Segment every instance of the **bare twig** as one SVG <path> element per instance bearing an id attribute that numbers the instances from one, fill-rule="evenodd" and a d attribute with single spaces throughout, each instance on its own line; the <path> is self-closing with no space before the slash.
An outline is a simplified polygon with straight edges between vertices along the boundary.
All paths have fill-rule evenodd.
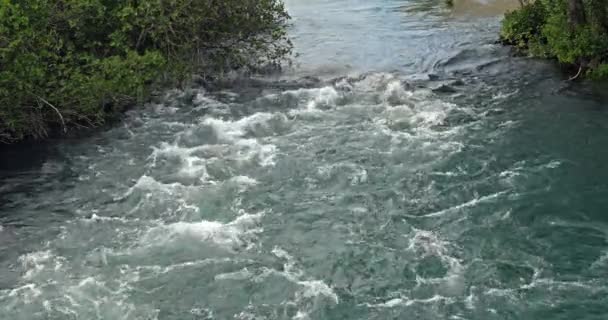
<path id="1" fill-rule="evenodd" d="M 49 102 L 43 98 L 39 96 L 37 96 L 38 99 L 45 104 L 53 109 L 58 115 L 61 121 L 64 133 L 66 133 L 67 132 L 67 128 L 63 116 L 57 108 Z"/>
<path id="2" fill-rule="evenodd" d="M 579 69 L 576 75 L 568 79 L 568 81 L 573 81 L 577 79 L 580 75 L 582 71 L 582 64 L 579 68 Z"/>

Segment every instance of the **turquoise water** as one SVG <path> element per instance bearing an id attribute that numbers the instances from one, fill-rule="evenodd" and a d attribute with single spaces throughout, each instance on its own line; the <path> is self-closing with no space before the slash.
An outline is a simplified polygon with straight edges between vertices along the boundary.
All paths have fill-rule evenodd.
<path id="1" fill-rule="evenodd" d="M 299 55 L 293 69 L 278 77 L 231 81 L 212 90 L 200 88 L 168 91 L 160 102 L 129 113 L 122 124 L 88 138 L 3 150 L 0 173 L 0 319 L 485 319 L 606 319 L 608 312 L 608 148 L 608 116 L 601 86 L 565 86 L 564 77 L 550 63 L 510 57 L 508 50 L 494 44 L 500 18 L 454 15 L 439 1 L 288 0 L 287 5 L 295 20 L 291 32 Z"/>

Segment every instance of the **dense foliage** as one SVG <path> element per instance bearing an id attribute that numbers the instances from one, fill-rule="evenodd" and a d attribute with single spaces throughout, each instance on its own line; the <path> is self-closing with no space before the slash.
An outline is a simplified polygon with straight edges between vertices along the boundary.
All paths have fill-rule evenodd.
<path id="1" fill-rule="evenodd" d="M 501 37 L 504 43 L 511 45 L 534 56 L 556 59 L 565 66 L 570 66 L 579 71 L 577 76 L 581 74 L 585 74 L 593 78 L 606 78 L 608 74 L 608 44 L 608 22 L 607 18 L 608 6 L 608 1 L 604 0 L 537 0 L 530 3 L 526 3 L 518 10 L 506 14 L 502 25 Z"/>
<path id="2" fill-rule="evenodd" d="M 99 125 L 110 116 L 127 106 L 148 98 L 152 90 L 162 85 L 173 85 L 190 77 L 193 73 L 230 68 L 257 68 L 270 65 L 280 65 L 291 51 L 291 44 L 287 38 L 285 28 L 289 18 L 281 0 L 4 0 L 0 0 L 0 142 L 10 142 L 28 138 L 46 137 L 51 130 L 58 129 L 65 130 L 79 126 L 93 127 Z"/>

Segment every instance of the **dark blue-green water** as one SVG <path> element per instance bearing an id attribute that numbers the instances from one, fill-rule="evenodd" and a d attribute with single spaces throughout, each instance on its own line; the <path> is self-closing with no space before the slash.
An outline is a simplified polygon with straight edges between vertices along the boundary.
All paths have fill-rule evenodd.
<path id="1" fill-rule="evenodd" d="M 168 91 L 162 101 L 130 112 L 122 124 L 84 139 L 61 140 L 46 145 L 4 149 L 0 163 L 0 319 L 161 319 L 459 319 L 482 320 L 505 319 L 608 319 L 608 111 L 602 85 L 568 84 L 551 63 L 511 57 L 508 49 L 495 44 L 500 17 L 450 12 L 440 0 L 289 0 L 286 5 L 294 18 L 291 32 L 299 55 L 293 68 L 276 77 L 234 81 L 212 91 L 201 88 Z"/>

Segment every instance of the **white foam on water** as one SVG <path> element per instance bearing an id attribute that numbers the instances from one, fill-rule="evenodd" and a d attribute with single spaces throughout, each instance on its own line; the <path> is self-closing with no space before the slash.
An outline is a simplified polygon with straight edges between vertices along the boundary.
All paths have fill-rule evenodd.
<path id="1" fill-rule="evenodd" d="M 407 121 L 411 128 L 428 128 L 443 124 L 450 112 L 460 109 L 457 105 L 439 100 L 435 98 L 429 97 L 427 92 L 422 91 L 408 91 L 408 94 L 402 94 L 402 101 L 410 101 L 405 105 L 399 105 L 392 107 L 388 107 L 385 112 L 385 117 L 387 120 L 401 122 Z"/>
<path id="2" fill-rule="evenodd" d="M 43 292 L 36 283 L 28 283 L 12 289 L 4 290 L 0 290 L 0 297 L 3 300 L 7 298 L 12 298 L 12 302 L 7 303 L 3 306 L 8 310 L 12 309 L 16 304 L 30 304 L 35 302 L 43 293 Z"/>
<path id="3" fill-rule="evenodd" d="M 310 317 L 308 313 L 300 310 L 298 310 L 296 314 L 291 318 L 294 320 L 305 320 L 310 319 Z"/>
<path id="4" fill-rule="evenodd" d="M 519 93 L 519 91 L 518 89 L 514 90 L 515 91 L 505 93 L 501 91 L 497 93 L 492 96 L 492 100 L 496 101 L 499 100 L 504 100 L 509 98 Z"/>
<path id="5" fill-rule="evenodd" d="M 399 81 L 395 78 L 397 77 L 391 73 L 380 72 L 368 74 L 354 83 L 353 87 L 354 91 L 365 93 L 372 92 L 370 93 L 385 92 L 391 83 L 393 84 L 394 88 L 396 88 Z"/>
<path id="6" fill-rule="evenodd" d="M 502 122 L 497 126 L 507 128 L 512 128 L 519 124 L 521 122 L 517 121 L 511 120 L 507 120 L 503 122 Z"/>
<path id="7" fill-rule="evenodd" d="M 254 134 L 260 131 L 265 131 L 269 135 L 274 134 L 271 127 L 273 123 L 280 125 L 286 125 L 287 119 L 283 113 L 277 113 L 259 112 L 235 121 L 224 120 L 216 118 L 205 118 L 202 122 L 202 124 L 212 127 L 215 131 L 220 141 L 230 143 L 240 139 L 247 134 Z"/>
<path id="8" fill-rule="evenodd" d="M 446 111 L 440 108 L 435 109 L 437 110 L 423 110 L 415 113 L 411 119 L 412 125 L 425 127 L 438 125 L 443 124 L 447 116 Z"/>
<path id="9" fill-rule="evenodd" d="M 541 278 L 533 277 L 533 280 L 529 284 L 525 284 L 520 287 L 520 289 L 540 288 L 544 288 L 549 289 L 553 291 L 560 290 L 582 289 L 593 293 L 608 291 L 608 287 L 599 280 L 597 279 L 586 280 L 576 281 L 567 281 L 557 280 L 549 278 Z"/>
<path id="10" fill-rule="evenodd" d="M 205 159 L 193 155 L 202 150 L 206 150 L 205 146 L 201 146 L 189 148 L 183 147 L 176 144 L 171 144 L 164 142 L 158 147 L 153 147 L 153 151 L 149 158 L 151 160 L 150 167 L 156 167 L 160 159 L 179 159 L 180 164 L 176 173 L 178 177 L 191 178 L 197 178 L 202 182 L 214 183 L 211 180 L 207 170 Z"/>
<path id="11" fill-rule="evenodd" d="M 250 177 L 240 175 L 242 176 L 236 176 L 231 178 L 229 181 L 235 183 L 239 185 L 246 186 L 254 186 L 258 184 L 258 181 Z"/>
<path id="12" fill-rule="evenodd" d="M 210 126 L 214 131 L 217 137 L 221 142 L 228 143 L 232 143 L 246 134 L 245 127 L 248 123 L 247 118 L 244 118 L 239 121 L 226 121 L 221 119 L 215 118 L 207 118 L 202 121 L 202 125 Z M 258 113 L 256 117 L 261 117 Z"/>
<path id="13" fill-rule="evenodd" d="M 474 293 L 473 292 L 472 287 L 471 290 L 468 296 L 464 299 L 465 307 L 470 310 L 476 309 L 475 308 L 476 298 Z"/>
<path id="14" fill-rule="evenodd" d="M 198 178 L 198 180 L 202 182 L 214 183 L 216 182 L 212 181 L 208 173 L 206 165 L 204 160 L 197 157 L 190 156 L 185 158 L 182 166 L 177 174 L 182 177 L 189 178 Z"/>
<path id="15" fill-rule="evenodd" d="M 439 211 L 423 215 L 415 216 L 417 215 L 405 215 L 409 218 L 417 218 L 415 219 L 424 218 L 434 218 L 457 212 L 464 209 L 471 208 L 476 206 L 487 202 L 492 201 L 500 197 L 509 193 L 509 189 L 504 191 L 496 192 L 496 193 L 485 196 L 475 198 L 471 200 Z"/>
<path id="16" fill-rule="evenodd" d="M 594 269 L 605 270 L 608 268 L 608 251 L 606 251 L 595 261 L 591 264 L 590 269 Z"/>
<path id="17" fill-rule="evenodd" d="M 335 106 L 336 102 L 340 97 L 338 93 L 335 88 L 331 87 L 324 87 L 311 92 L 314 92 L 312 99 L 308 102 L 307 106 L 306 106 L 308 110 L 316 109 L 321 106 L 325 106 L 326 107 L 331 106 Z"/>
<path id="18" fill-rule="evenodd" d="M 498 176 L 501 178 L 510 179 L 521 175 L 521 172 L 520 172 L 515 169 L 516 170 L 507 170 L 500 172 Z"/>
<path id="19" fill-rule="evenodd" d="M 561 166 L 562 164 L 561 162 L 557 160 L 553 160 L 546 164 L 545 167 L 549 169 L 555 169 Z"/>
<path id="20" fill-rule="evenodd" d="M 236 142 L 236 145 L 242 148 L 237 154 L 238 155 L 237 160 L 245 161 L 250 160 L 256 159 L 262 167 L 275 166 L 275 159 L 277 152 L 277 146 L 270 144 L 261 144 L 255 139 L 243 139 Z"/>
<path id="21" fill-rule="evenodd" d="M 455 302 L 454 298 L 441 296 L 442 295 L 434 295 L 433 297 L 426 299 L 412 299 L 405 297 L 392 299 L 386 302 L 377 304 L 370 304 L 368 303 L 364 304 L 360 304 L 371 308 L 387 308 L 404 307 L 408 307 L 417 304 L 434 304 L 442 302 L 447 303 L 453 303 Z"/>
<path id="22" fill-rule="evenodd" d="M 262 230 L 258 228 L 254 228 L 264 216 L 266 212 L 262 212 L 255 214 L 250 214 L 244 213 L 233 221 L 228 223 L 224 223 L 216 221 L 184 222 L 178 222 L 166 225 L 155 227 L 146 232 L 141 242 L 149 246 L 154 246 L 163 245 L 170 242 L 186 239 L 193 239 L 205 242 L 211 242 L 221 246 L 229 247 L 234 246 L 239 246 L 244 244 L 243 236 L 249 234 L 257 233 Z"/>
<path id="23" fill-rule="evenodd" d="M 23 276 L 24 279 L 31 279 L 45 268 L 45 264 L 53 257 L 53 255 L 50 250 L 45 250 L 21 255 L 18 259 L 22 267 L 25 272 Z"/>
<path id="24" fill-rule="evenodd" d="M 376 305 L 376 307 L 382 307 L 391 308 L 403 304 L 404 300 L 401 298 L 396 298 L 388 301 L 387 302 Z"/>
<path id="25" fill-rule="evenodd" d="M 95 213 L 94 213 L 88 218 L 80 218 L 80 220 L 86 223 L 105 222 L 116 222 L 127 223 L 135 221 L 139 221 L 139 219 L 138 218 L 132 219 L 127 219 L 123 217 L 115 217 L 103 216 L 99 216 Z"/>
<path id="26" fill-rule="evenodd" d="M 217 105 L 221 103 L 209 97 L 203 92 L 198 92 L 200 93 L 197 93 L 193 100 L 193 104 L 195 105 L 195 108 L 204 108 L 217 107 Z"/>
<path id="27" fill-rule="evenodd" d="M 214 315 L 213 310 L 206 308 L 194 308 L 190 310 L 190 313 L 195 316 L 203 317 L 205 317 L 201 319 L 206 319 L 211 320 L 209 319 L 214 319 Z"/>
<path id="28" fill-rule="evenodd" d="M 90 276 L 74 280 L 64 286 L 61 298 L 57 301 L 62 305 L 54 307 L 58 312 L 60 307 L 69 312 L 61 312 L 64 313 L 77 314 L 81 317 L 86 317 L 94 315 L 98 318 L 103 319 L 131 319 L 136 318 L 153 319 L 157 319 L 158 311 L 149 309 L 145 306 L 138 306 L 133 303 L 129 302 L 129 294 L 133 289 L 131 283 L 140 279 L 135 275 L 119 275 L 117 279 L 105 279 L 100 276 Z"/>
<path id="29" fill-rule="evenodd" d="M 330 107 L 335 106 L 336 103 L 341 96 L 339 92 L 332 86 L 326 86 L 319 88 L 302 88 L 294 90 L 290 90 L 284 91 L 281 95 L 287 96 L 291 96 L 295 98 L 305 105 L 305 109 L 310 111 L 319 107 Z M 271 96 L 267 96 L 267 98 L 272 98 Z"/>
<path id="30" fill-rule="evenodd" d="M 144 175 L 139 178 L 135 184 L 131 187 L 120 197 L 115 198 L 114 200 L 117 201 L 124 199 L 128 197 L 138 190 L 147 191 L 156 191 L 166 193 L 171 195 L 175 194 L 181 189 L 185 188 L 185 186 L 179 183 L 175 183 L 165 184 L 159 182 L 153 178 L 146 175 Z"/>
<path id="31" fill-rule="evenodd" d="M 274 137 L 281 134 L 290 120 L 281 113 L 257 113 L 248 117 L 233 121 L 207 117 L 195 125 L 210 126 L 215 134 L 216 141 L 198 146 L 186 147 L 179 145 L 179 137 L 174 142 L 162 143 L 153 149 L 147 175 L 142 175 L 127 192 L 125 197 L 136 191 L 147 191 L 153 197 L 157 192 L 166 194 L 178 201 L 184 198 L 184 191 L 200 191 L 183 182 L 165 183 L 163 177 L 156 176 L 162 161 L 180 159 L 173 173 L 183 177 L 198 178 L 209 183 L 216 183 L 206 170 L 210 161 L 240 160 L 245 161 L 253 159 L 261 166 L 273 166 L 278 149 L 272 142 Z M 65 292 L 63 306 L 52 300 L 41 301 L 44 308 L 71 314 L 76 319 L 79 311 L 97 309 L 98 319 L 118 314 L 117 319 L 138 318 L 130 315 L 137 307 L 129 304 L 129 289 L 133 282 L 141 280 L 139 272 L 153 280 L 157 274 L 172 272 L 189 272 L 185 268 L 203 267 L 215 263 L 231 262 L 231 259 L 207 259 L 178 263 L 166 266 L 128 266 L 121 269 L 117 279 L 111 279 L 106 275 L 98 275 L 81 278 L 70 278 L 65 269 L 50 280 L 69 281 L 59 285 L 60 291 Z M 452 132 L 439 132 L 433 127 L 443 124 L 453 105 L 436 103 L 417 103 L 420 96 L 404 88 L 402 83 L 386 75 L 367 78 L 353 85 L 344 80 L 344 87 L 350 86 L 354 90 L 374 90 L 375 97 L 380 96 L 385 103 L 392 101 L 401 105 L 377 107 L 387 133 L 405 139 L 421 141 L 429 144 L 420 143 L 424 150 L 433 149 L 452 151 L 453 141 L 438 139 L 438 137 L 451 136 Z M 247 245 L 255 240 L 255 235 L 261 231 L 260 221 L 265 213 L 252 214 L 242 213 L 232 221 L 181 221 L 156 226 L 139 235 L 139 240 L 147 246 L 161 246 L 175 242 L 179 243 L 192 240 L 211 243 L 225 247 Z M 296 260 L 283 249 L 276 248 L 271 252 L 285 263 L 280 270 L 265 270 L 293 284 L 295 304 L 300 308 L 293 319 L 310 319 L 313 310 L 323 303 L 339 304 L 339 298 L 333 288 L 324 281 L 307 276 L 302 268 L 298 267 Z M 457 259 L 449 255 L 449 243 L 432 232 L 418 230 L 410 244 L 410 250 L 427 255 L 437 255 L 450 268 L 447 276 L 442 280 L 446 287 L 458 288 L 461 283 L 463 268 Z M 328 112 L 316 109 L 338 105 L 344 94 L 339 87 L 324 87 L 317 89 L 303 89 L 298 91 L 302 108 L 311 112 Z M 27 267 L 25 278 L 33 278 L 43 270 L 51 269 L 51 258 L 43 255 L 24 258 L 22 264 Z M 345 180 L 353 185 L 367 183 L 368 173 L 365 167 L 352 164 L 328 169 L 343 170 Z M 260 275 L 253 269 L 244 268 L 234 272 L 215 275 L 215 280 L 250 281 L 264 281 L 264 274 Z M 387 301 L 382 307 L 393 307 L 418 303 L 430 303 L 451 299 L 438 295 L 428 299 L 416 299 L 400 298 Z M 233 184 L 244 189 L 257 185 L 258 181 L 236 170 L 235 175 L 219 183 Z M 130 222 L 122 218 L 99 216 L 94 212 L 90 218 L 81 218 L 87 222 Z M 401 118 L 412 128 L 417 129 L 403 132 L 392 127 L 390 121 Z M 216 102 L 199 94 L 194 103 L 204 108 Z M 102 249 L 99 256 L 102 266 L 107 267 L 108 259 Z M 21 291 L 41 292 L 39 288 L 32 284 Z M 192 129 L 192 125 L 179 124 L 188 130 Z M 367 212 L 366 208 L 353 208 L 359 212 Z M 428 279 L 418 279 L 421 284 Z M 195 310 L 193 314 L 205 313 Z M 412 98 L 414 104 L 408 104 Z M 335 109 L 330 112 L 340 112 Z"/>
<path id="32" fill-rule="evenodd" d="M 357 185 L 366 183 L 368 180 L 368 173 L 366 169 L 361 168 L 353 173 L 350 177 L 350 184 L 354 186 Z"/>
<path id="33" fill-rule="evenodd" d="M 449 242 L 442 240 L 435 232 L 431 231 L 417 229 L 413 228 L 413 236 L 409 240 L 409 245 L 407 249 L 411 251 L 421 251 L 423 257 L 428 256 L 436 256 L 440 257 L 445 256 L 449 252 L 448 248 Z"/>
<path id="34" fill-rule="evenodd" d="M 251 177 L 240 175 L 241 176 L 236 176 L 229 179 L 227 182 L 229 185 L 234 186 L 240 191 L 238 192 L 243 192 L 254 186 L 258 185 L 259 182 Z"/>
<path id="35" fill-rule="evenodd" d="M 456 140 L 467 125 L 445 127 L 449 115 L 454 112 L 469 113 L 465 108 L 458 107 L 457 105 L 439 100 L 428 92 L 421 90 L 415 91 L 403 91 L 408 94 L 401 94 L 401 104 L 392 105 L 385 103 L 380 106 L 380 113 L 372 118 L 372 122 L 377 132 L 391 139 L 389 154 L 410 154 L 419 155 L 417 165 L 429 165 L 444 159 L 463 150 L 464 146 L 460 141 Z M 398 87 L 397 83 L 388 87 Z M 397 89 L 389 88 L 391 92 Z"/>
<path id="36" fill-rule="evenodd" d="M 276 146 L 272 144 L 263 142 L 257 138 L 249 138 L 248 135 L 271 135 L 276 131 L 269 122 L 278 121 L 280 126 L 287 121 L 283 114 L 261 113 L 257 113 L 236 121 L 229 121 L 213 118 L 207 118 L 203 120 L 202 125 L 210 126 L 214 131 L 220 143 L 230 144 L 238 147 L 235 156 L 239 161 L 257 159 L 262 166 L 270 166 L 274 165 L 274 158 L 276 154 Z"/>
<path id="37" fill-rule="evenodd" d="M 461 176 L 466 174 L 466 172 L 461 171 L 463 170 L 459 170 L 457 171 L 436 172 L 432 172 L 431 174 L 436 176 L 455 177 Z"/>
<path id="38" fill-rule="evenodd" d="M 444 282 L 442 288 L 442 292 L 447 295 L 452 296 L 459 296 L 464 292 L 466 288 L 464 275 L 465 271 L 464 267 L 458 259 L 450 256 L 447 256 L 442 259 L 447 262 L 448 266 L 448 272 L 444 278 Z"/>
<path id="39" fill-rule="evenodd" d="M 337 90 L 344 92 L 349 92 L 353 91 L 354 87 L 353 86 L 347 79 L 348 78 L 342 78 L 335 83 L 334 86 Z"/>
<path id="40" fill-rule="evenodd" d="M 505 298 L 511 303 L 516 304 L 522 303 L 522 299 L 521 292 L 533 289 L 539 290 L 546 293 L 548 299 L 555 299 L 555 297 L 559 297 L 582 294 L 591 296 L 598 295 L 605 295 L 608 290 L 608 286 L 598 278 L 594 279 L 574 281 L 566 281 L 540 277 L 541 269 L 535 269 L 534 274 L 530 283 L 521 285 L 517 288 L 490 288 L 483 291 L 483 296 L 489 296 Z"/>
<path id="41" fill-rule="evenodd" d="M 283 268 L 288 276 L 293 277 L 299 277 L 303 276 L 303 271 L 300 270 L 296 268 L 296 266 L 295 259 L 286 251 L 281 248 L 277 247 L 273 248 L 272 253 L 277 257 L 285 260 L 284 266 Z"/>
<path id="42" fill-rule="evenodd" d="M 273 166 L 277 147 L 261 138 L 281 133 L 291 125 L 283 113 L 269 113 L 261 112 L 236 120 L 224 120 L 212 117 L 207 117 L 201 120 L 200 123 L 180 133 L 174 143 L 163 142 L 158 147 L 154 147 L 149 159 L 151 168 L 157 168 L 161 164 L 165 166 L 156 171 L 168 171 L 161 180 L 175 181 L 187 185 L 192 183 L 192 179 L 205 184 L 214 184 L 218 183 L 209 175 L 208 166 L 211 161 L 218 161 L 235 160 L 239 162 L 255 161 L 262 166 Z M 211 130 L 213 136 L 207 139 L 203 136 L 199 137 L 193 131 L 202 130 L 200 134 L 204 135 Z M 189 147 L 181 146 L 180 142 L 185 136 Z M 201 126 L 208 127 L 208 129 L 201 129 Z"/>
<path id="43" fill-rule="evenodd" d="M 315 120 L 322 116 L 325 112 L 324 109 L 330 109 L 334 108 L 343 96 L 334 86 L 326 86 L 321 88 L 303 89 L 293 90 L 284 92 L 283 95 L 294 96 L 299 102 L 298 104 L 299 108 L 290 110 L 286 114 L 297 119 L 310 119 Z"/>
<path id="44" fill-rule="evenodd" d="M 413 92 L 405 89 L 401 81 L 397 80 L 393 80 L 388 83 L 387 87 L 382 94 L 382 100 L 386 103 L 393 105 L 399 105 L 407 102 L 413 96 Z"/>
<path id="45" fill-rule="evenodd" d="M 375 121 L 379 124 L 384 124 L 388 127 L 384 130 L 387 130 L 386 134 L 390 134 L 392 130 L 401 131 L 397 129 L 410 129 L 412 124 L 411 120 L 415 114 L 415 111 L 410 106 L 404 105 L 393 106 L 395 107 L 384 108 L 381 117 Z"/>
<path id="46" fill-rule="evenodd" d="M 298 307 L 297 313 L 291 319 L 310 319 L 310 313 L 328 303 L 334 305 L 339 304 L 339 297 L 330 286 L 321 280 L 306 278 L 305 273 L 302 269 L 298 268 L 296 261 L 288 252 L 281 248 L 276 247 L 271 251 L 276 257 L 284 260 L 283 268 L 279 270 L 263 267 L 259 273 L 253 276 L 244 269 L 237 272 L 227 275 L 229 278 L 247 276 L 246 280 L 258 283 L 262 283 L 266 281 L 268 277 L 278 276 L 296 285 L 296 289 L 292 296 L 288 297 L 283 303 Z"/>
<path id="47" fill-rule="evenodd" d="M 261 281 L 271 273 L 277 274 L 296 284 L 300 287 L 296 294 L 296 301 L 299 301 L 304 298 L 308 299 L 312 298 L 323 297 L 329 298 L 332 303 L 336 304 L 340 303 L 338 297 L 334 290 L 324 282 L 320 280 L 309 279 L 307 280 L 301 280 L 304 276 L 304 271 L 297 268 L 294 258 L 287 252 L 276 246 L 271 252 L 277 257 L 285 260 L 283 271 L 268 270 L 257 279 L 257 281 Z"/>
<path id="48" fill-rule="evenodd" d="M 242 311 L 239 313 L 234 315 L 234 319 L 243 320 L 256 320 L 257 318 L 257 317 L 254 313 L 246 311 Z M 247 306 L 250 307 L 251 307 L 251 305 Z"/>
<path id="49" fill-rule="evenodd" d="M 159 115 L 172 115 L 176 113 L 180 109 L 175 107 L 162 104 L 153 104 L 152 103 L 151 108 L 153 112 Z"/>
<path id="50" fill-rule="evenodd" d="M 318 280 L 313 280 L 311 281 L 298 281 L 298 284 L 303 287 L 303 290 L 298 293 L 301 297 L 308 298 L 314 298 L 318 296 L 324 296 L 329 298 L 334 302 L 332 303 L 338 304 L 339 300 L 337 295 L 332 288 L 328 286 L 325 282 Z"/>
<path id="51" fill-rule="evenodd" d="M 51 302 L 47 300 L 44 300 L 43 303 L 42 302 L 44 308 L 46 312 L 51 312 L 52 310 Z"/>
<path id="52" fill-rule="evenodd" d="M 197 260 L 178 263 L 165 266 L 156 265 L 152 265 L 140 266 L 135 267 L 135 271 L 130 271 L 138 274 L 141 272 L 150 272 L 156 275 L 164 274 L 174 272 L 176 271 L 183 272 L 183 270 L 187 268 L 200 267 L 210 266 L 216 264 L 224 264 L 239 263 L 239 262 L 246 263 L 253 263 L 253 261 L 244 259 L 222 258 L 207 258 L 205 259 Z"/>
<path id="53" fill-rule="evenodd" d="M 221 280 L 244 280 L 249 279 L 254 275 L 246 268 L 244 268 L 240 270 L 235 272 L 218 274 L 214 278 L 216 281 Z"/>
<path id="54" fill-rule="evenodd" d="M 437 279 L 428 279 L 420 277 L 416 274 L 416 280 L 417 286 L 428 284 L 439 284 L 443 294 L 451 296 L 459 295 L 465 290 L 464 277 L 465 269 L 459 259 L 450 255 L 449 242 L 441 239 L 435 232 L 417 229 L 413 228 L 413 236 L 409 240 L 408 250 L 415 252 L 422 257 L 434 256 L 439 258 L 448 270 L 444 277 Z"/>
<path id="55" fill-rule="evenodd" d="M 502 297 L 506 297 L 512 300 L 517 300 L 515 294 L 516 296 L 516 289 L 510 288 L 490 288 L 485 291 L 484 294 L 487 295 Z"/>
<path id="56" fill-rule="evenodd" d="M 167 127 L 171 129 L 178 128 L 188 128 L 190 125 L 187 124 L 182 122 L 172 121 L 163 121 L 162 120 L 161 125 Z"/>
<path id="57" fill-rule="evenodd" d="M 344 177 L 353 186 L 366 183 L 368 179 L 368 173 L 366 169 L 360 166 L 353 163 L 347 162 L 341 162 L 317 167 L 317 176 L 319 179 L 324 181 L 333 180 L 338 176 Z"/>

